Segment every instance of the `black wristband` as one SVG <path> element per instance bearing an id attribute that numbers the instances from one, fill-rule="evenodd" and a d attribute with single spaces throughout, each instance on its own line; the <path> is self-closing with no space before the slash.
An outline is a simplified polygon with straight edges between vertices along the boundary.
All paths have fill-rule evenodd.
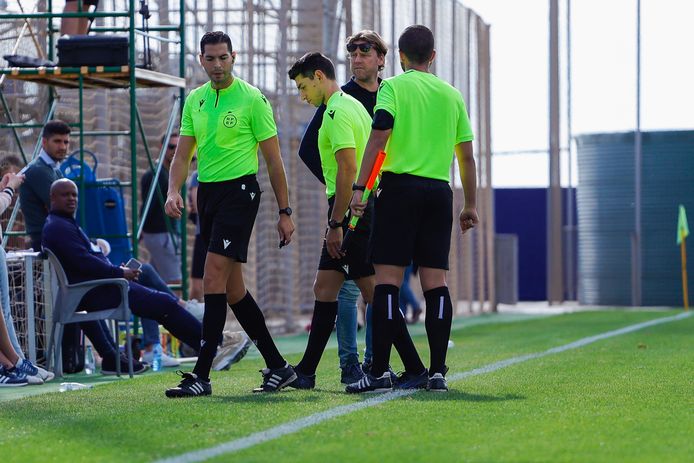
<path id="1" fill-rule="evenodd" d="M 365 191 L 366 187 L 362 185 L 357 185 L 355 182 L 352 186 L 352 191 Z"/>
<path id="2" fill-rule="evenodd" d="M 7 185 L 2 191 L 8 194 L 11 198 L 13 197 L 15 192 L 13 188 L 8 186 Z"/>
<path id="3" fill-rule="evenodd" d="M 329 228 L 334 229 L 341 228 L 343 223 L 342 221 L 338 221 L 334 219 L 330 219 L 328 223 Z"/>

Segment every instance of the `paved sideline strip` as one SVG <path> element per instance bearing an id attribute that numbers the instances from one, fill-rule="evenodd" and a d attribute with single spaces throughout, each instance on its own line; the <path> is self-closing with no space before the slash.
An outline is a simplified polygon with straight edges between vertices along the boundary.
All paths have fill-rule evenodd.
<path id="1" fill-rule="evenodd" d="M 418 390 L 399 390 L 373 397 L 363 401 L 337 407 L 296 420 L 209 448 L 187 453 L 174 457 L 158 460 L 154 463 L 189 463 L 203 461 L 221 455 L 235 452 L 294 433 L 322 422 L 331 419 L 383 403 L 418 392 Z M 649 327 L 680 320 L 689 317 L 694 312 L 684 312 L 675 316 L 665 317 L 656 319 L 581 339 L 577 341 L 543 351 L 511 358 L 468 371 L 457 373 L 448 377 L 451 382 L 474 376 L 493 372 L 512 365 L 582 347 L 598 341 L 633 332 Z"/>

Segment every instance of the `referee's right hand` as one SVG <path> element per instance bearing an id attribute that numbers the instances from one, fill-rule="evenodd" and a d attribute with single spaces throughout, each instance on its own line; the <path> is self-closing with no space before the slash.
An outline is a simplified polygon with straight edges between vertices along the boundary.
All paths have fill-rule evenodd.
<path id="1" fill-rule="evenodd" d="M 177 193 L 169 193 L 166 200 L 165 207 L 165 211 L 168 216 L 177 219 L 181 218 L 184 207 L 183 200 L 180 194 L 176 192 Z"/>

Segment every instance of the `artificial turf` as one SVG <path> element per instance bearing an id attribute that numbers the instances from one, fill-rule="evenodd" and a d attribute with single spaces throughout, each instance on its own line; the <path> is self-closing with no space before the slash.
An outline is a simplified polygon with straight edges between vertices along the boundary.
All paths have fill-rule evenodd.
<path id="1" fill-rule="evenodd" d="M 445 394 L 420 392 L 326 421 L 300 431 L 235 453 L 216 457 L 212 461 L 270 461 L 295 462 L 332 461 L 688 461 L 694 452 L 691 436 L 694 431 L 692 389 L 694 316 L 638 331 L 450 383 L 451 391 Z M 176 384 L 178 378 L 169 372 L 106 384 L 90 390 L 54 393 L 0 402 L 0 445 L 4 461 L 149 461 L 217 445 L 316 413 L 366 399 L 342 393 L 334 348 L 325 353 L 318 372 L 317 389 L 312 391 L 287 390 L 271 395 L 253 395 L 249 391 L 260 382 L 261 359 L 251 356 L 225 372 L 213 373 L 213 397 L 182 400 L 165 399 L 162 390 Z M 449 352 L 450 375 L 521 355 L 541 351 L 606 331 L 677 313 L 673 311 L 601 311 L 537 318 L 480 317 L 457 323 L 451 337 L 455 345 Z M 290 362 L 299 360 L 303 336 L 279 341 Z M 415 340 L 427 364 L 426 338 L 417 333 Z M 422 333 L 421 324 L 413 331 Z"/>

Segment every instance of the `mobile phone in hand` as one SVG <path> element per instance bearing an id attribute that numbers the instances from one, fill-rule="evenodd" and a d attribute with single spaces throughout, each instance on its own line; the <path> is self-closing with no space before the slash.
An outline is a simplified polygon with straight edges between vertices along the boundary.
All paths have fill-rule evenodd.
<path id="1" fill-rule="evenodd" d="M 132 258 L 125 264 L 125 268 L 126 267 L 133 270 L 140 270 L 142 263 L 136 259 Z"/>

